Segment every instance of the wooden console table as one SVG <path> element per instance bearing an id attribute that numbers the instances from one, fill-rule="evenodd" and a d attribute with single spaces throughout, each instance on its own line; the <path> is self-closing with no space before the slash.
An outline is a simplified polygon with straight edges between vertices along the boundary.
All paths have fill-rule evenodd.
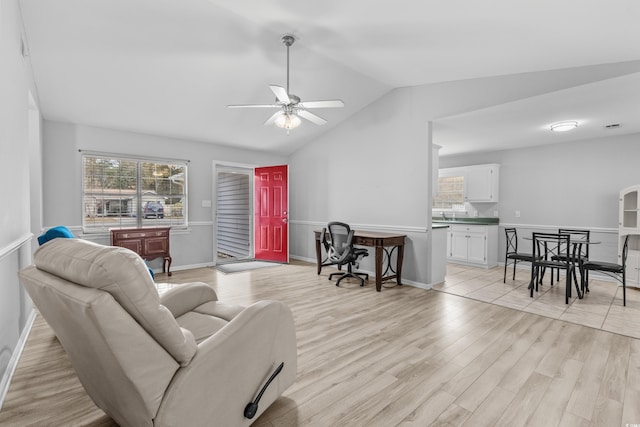
<path id="1" fill-rule="evenodd" d="M 398 285 L 402 285 L 401 280 L 402 267 L 406 235 L 393 234 L 389 233 L 359 231 L 355 230 L 354 235 L 353 244 L 364 246 L 375 247 L 375 267 L 376 289 L 380 293 L 383 282 L 395 279 Z M 387 270 L 391 269 L 392 274 L 383 277 L 383 265 L 384 261 L 385 247 L 393 247 L 397 249 L 397 258 L 395 272 L 391 266 L 390 252 L 386 252 L 389 264 Z M 322 260 L 321 237 L 322 231 L 314 231 L 317 263 L 317 274 L 320 274 L 323 265 Z"/>
<path id="2" fill-rule="evenodd" d="M 171 276 L 170 268 L 172 260 L 170 253 L 170 227 L 159 227 L 155 228 L 131 228 L 111 229 L 111 246 L 117 246 L 124 247 L 138 253 L 144 260 L 149 261 L 161 257 L 163 258 L 162 271 L 164 273 L 166 268 L 167 275 Z"/>

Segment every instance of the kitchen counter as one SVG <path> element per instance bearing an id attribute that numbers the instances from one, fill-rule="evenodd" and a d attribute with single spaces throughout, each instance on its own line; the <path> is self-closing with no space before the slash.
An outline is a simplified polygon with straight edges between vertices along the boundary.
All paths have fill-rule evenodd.
<path id="1" fill-rule="evenodd" d="M 499 218 L 493 217 L 473 217 L 449 218 L 445 219 L 439 216 L 437 217 L 433 216 L 432 219 L 432 227 L 439 226 L 447 224 L 457 224 L 480 225 L 499 225 Z"/>

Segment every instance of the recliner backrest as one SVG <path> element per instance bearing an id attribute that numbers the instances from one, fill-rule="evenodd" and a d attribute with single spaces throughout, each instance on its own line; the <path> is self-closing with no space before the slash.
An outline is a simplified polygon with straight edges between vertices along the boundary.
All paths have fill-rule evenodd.
<path id="1" fill-rule="evenodd" d="M 40 247 L 34 254 L 34 263 L 38 269 L 83 286 L 102 290 L 107 292 L 163 347 L 170 353 L 181 366 L 186 366 L 197 351 L 197 344 L 191 332 L 180 327 L 169 310 L 160 304 L 159 295 L 144 262 L 139 255 L 125 248 L 100 245 L 89 241 L 78 239 L 54 239 Z"/>

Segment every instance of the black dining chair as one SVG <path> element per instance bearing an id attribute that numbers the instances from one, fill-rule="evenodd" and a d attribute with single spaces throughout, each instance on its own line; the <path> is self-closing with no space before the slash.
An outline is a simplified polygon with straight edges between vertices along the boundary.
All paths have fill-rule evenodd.
<path id="1" fill-rule="evenodd" d="M 505 228 L 506 244 L 504 272 L 503 283 L 506 283 L 506 277 L 507 267 L 509 263 L 509 259 L 513 261 L 513 275 L 512 280 L 515 280 L 516 266 L 518 262 L 527 262 L 531 263 L 533 260 L 533 254 L 518 252 L 518 240 L 516 228 Z"/>
<path id="2" fill-rule="evenodd" d="M 621 264 L 599 261 L 589 261 L 582 263 L 581 267 L 583 271 L 581 272 L 582 280 L 582 288 L 588 290 L 588 276 L 584 275 L 590 271 L 597 271 L 614 278 L 622 284 L 623 292 L 623 306 L 626 306 L 626 262 L 628 251 L 628 243 L 629 235 L 626 235 L 624 240 L 621 257 Z"/>
<path id="3" fill-rule="evenodd" d="M 574 229 L 561 229 L 557 230 L 559 234 L 566 234 L 570 236 L 570 243 L 572 247 L 569 252 L 569 257 L 575 268 L 583 274 L 578 263 L 588 261 L 590 244 L 580 244 L 580 242 L 586 241 L 588 242 L 590 238 L 590 230 Z M 563 252 L 554 256 L 556 260 L 562 260 L 565 255 L 563 250 Z M 560 281 L 560 270 L 555 268 L 556 275 L 556 279 Z M 551 272 L 551 284 L 553 284 L 553 269 Z M 574 251 L 577 247 L 578 252 Z"/>
<path id="4" fill-rule="evenodd" d="M 348 224 L 340 222 L 329 222 L 327 227 L 329 232 L 330 242 L 328 242 L 328 248 L 327 257 L 329 262 L 338 266 L 339 270 L 343 265 L 347 265 L 347 272 L 337 272 L 329 274 L 329 281 L 335 276 L 339 276 L 336 282 L 337 287 L 342 280 L 348 277 L 355 278 L 360 281 L 360 286 L 364 286 L 364 279 L 368 280 L 369 276 L 367 273 L 353 271 L 353 266 L 358 267 L 358 260 L 369 255 L 367 249 L 353 247 L 353 240 L 354 232 Z M 326 236 L 326 229 L 322 229 L 322 235 Z"/>
<path id="5" fill-rule="evenodd" d="M 562 269 L 566 271 L 565 295 L 565 304 L 568 304 L 571 296 L 571 278 L 573 277 L 576 282 L 576 288 L 579 298 L 583 297 L 575 275 L 574 265 L 570 258 L 570 236 L 566 234 L 544 233 L 533 233 L 532 237 L 533 243 L 533 257 L 531 273 L 531 280 L 529 285 L 530 291 L 530 296 L 533 297 L 534 286 L 537 292 L 543 276 L 546 269 L 550 269 L 551 273 L 555 269 Z M 564 255 L 559 258 L 558 255 Z"/>

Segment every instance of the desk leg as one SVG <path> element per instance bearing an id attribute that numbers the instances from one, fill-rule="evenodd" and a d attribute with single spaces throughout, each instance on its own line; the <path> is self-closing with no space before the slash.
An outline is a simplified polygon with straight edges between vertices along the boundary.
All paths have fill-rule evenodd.
<path id="1" fill-rule="evenodd" d="M 399 245 L 397 248 L 397 256 L 396 275 L 397 285 L 402 285 L 401 281 L 401 277 L 403 260 L 404 249 L 404 245 Z"/>
<path id="2" fill-rule="evenodd" d="M 376 291 L 379 292 L 381 291 L 382 283 L 382 277 L 383 255 L 383 246 L 375 246 L 375 265 L 376 287 Z"/>
<path id="3" fill-rule="evenodd" d="M 321 248 L 321 243 L 319 239 L 316 239 L 315 242 L 316 255 L 317 265 L 317 274 L 320 275 L 322 267 Z"/>

